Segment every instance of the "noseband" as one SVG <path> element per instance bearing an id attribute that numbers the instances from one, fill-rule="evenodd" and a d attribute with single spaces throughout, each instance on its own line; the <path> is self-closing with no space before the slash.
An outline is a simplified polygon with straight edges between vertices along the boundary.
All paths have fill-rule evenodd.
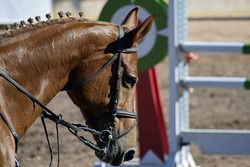
<path id="1" fill-rule="evenodd" d="M 118 61 L 116 77 L 115 90 L 114 95 L 113 108 L 107 112 L 104 113 L 99 116 L 87 121 L 86 124 L 88 125 L 93 124 L 100 120 L 107 118 L 111 118 L 110 126 L 105 129 L 100 131 L 78 124 L 74 124 L 62 119 L 62 115 L 57 115 L 49 109 L 39 101 L 31 94 L 11 78 L 2 71 L 0 69 L 0 76 L 7 80 L 9 82 L 16 87 L 19 91 L 23 93 L 27 96 L 34 102 L 44 109 L 41 114 L 41 118 L 44 128 L 46 136 L 50 150 L 51 158 L 50 166 L 52 165 L 53 155 L 45 123 L 43 118 L 47 118 L 51 120 L 56 123 L 58 150 L 58 167 L 59 165 L 59 142 L 58 123 L 68 128 L 68 130 L 84 143 L 92 149 L 102 154 L 107 154 L 109 147 L 111 141 L 115 141 L 125 136 L 135 128 L 137 124 L 137 114 L 133 112 L 121 110 L 117 108 L 118 103 L 118 99 L 121 71 L 120 72 L 122 57 L 122 53 L 135 53 L 139 50 L 136 48 L 123 48 L 124 38 L 124 31 L 122 26 L 117 25 L 119 29 L 118 47 L 114 56 L 102 67 L 91 77 L 83 82 L 66 91 L 71 91 L 76 90 L 85 85 L 91 81 L 111 64 L 115 61 Z M 136 119 L 136 123 L 128 130 L 122 134 L 118 134 L 115 129 L 115 118 L 129 118 Z M 101 148 L 83 137 L 78 135 L 78 132 L 81 130 L 86 131 L 98 136 L 101 142 L 106 144 L 104 148 Z M 16 151 L 17 153 L 18 139 L 18 134 L 15 132 L 2 112 L 0 112 L 0 115 L 4 121 L 8 126 L 15 139 L 16 145 Z M 19 165 L 16 159 L 16 166 L 20 166 Z"/>

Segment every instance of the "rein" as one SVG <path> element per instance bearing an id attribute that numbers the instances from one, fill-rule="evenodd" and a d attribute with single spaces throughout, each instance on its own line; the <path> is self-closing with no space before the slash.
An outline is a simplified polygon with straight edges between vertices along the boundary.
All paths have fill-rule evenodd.
<path id="1" fill-rule="evenodd" d="M 20 167 L 19 163 L 17 159 L 17 153 L 19 142 L 19 136 L 13 129 L 5 116 L 1 110 L 0 111 L 0 115 L 5 123 L 8 127 L 11 132 L 11 133 L 14 138 L 15 142 L 15 159 L 16 167 Z"/>
<path id="2" fill-rule="evenodd" d="M 39 105 L 43 110 L 40 116 L 42 121 L 51 156 L 50 166 L 52 165 L 53 157 L 52 149 L 50 143 L 50 142 L 45 123 L 44 118 L 47 118 L 51 120 L 56 123 L 57 138 L 58 158 L 58 167 L 59 165 L 59 156 L 60 158 L 59 149 L 59 142 L 58 123 L 68 128 L 68 130 L 87 146 L 101 154 L 107 154 L 109 147 L 111 141 L 115 141 L 122 137 L 126 135 L 136 127 L 137 123 L 137 114 L 133 112 L 121 110 L 117 109 L 118 101 L 119 85 L 121 72 L 120 71 L 121 65 L 122 53 L 135 53 L 139 50 L 136 48 L 129 48 L 125 49 L 123 48 L 124 32 L 122 26 L 117 25 L 119 29 L 118 47 L 116 52 L 114 56 L 102 67 L 91 77 L 83 82 L 66 91 L 71 91 L 76 90 L 90 82 L 92 80 L 104 70 L 112 63 L 116 60 L 118 61 L 117 71 L 116 78 L 116 83 L 113 106 L 113 109 L 97 117 L 87 121 L 86 125 L 92 124 L 102 119 L 109 117 L 111 118 L 110 126 L 103 130 L 99 131 L 80 124 L 74 124 L 67 121 L 63 119 L 61 114 L 57 115 L 49 109 L 15 81 L 7 75 L 0 69 L 0 76 L 5 79 L 13 85 L 21 92 L 31 99 L 35 103 Z M 115 129 L 115 117 L 120 118 L 129 118 L 136 119 L 136 123 L 128 130 L 122 134 L 118 134 Z M 82 136 L 79 136 L 78 133 L 81 130 L 86 131 L 98 136 L 99 136 L 101 142 L 106 143 L 106 145 L 103 149 L 93 143 Z M 15 140 L 16 145 L 15 150 L 17 154 L 17 152 L 19 137 L 17 133 L 13 129 L 4 115 L 0 109 L 0 114 L 2 118 L 6 124 L 9 128 Z M 16 166 L 20 166 L 17 160 L 16 161 Z"/>

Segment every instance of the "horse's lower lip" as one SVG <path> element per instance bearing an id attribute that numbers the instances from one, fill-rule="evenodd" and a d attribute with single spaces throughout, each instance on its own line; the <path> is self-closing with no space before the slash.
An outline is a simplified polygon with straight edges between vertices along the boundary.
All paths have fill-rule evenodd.
<path id="1" fill-rule="evenodd" d="M 119 159 L 115 158 L 114 155 L 108 153 L 103 155 L 102 155 L 97 152 L 96 151 L 96 156 L 102 161 L 106 163 L 108 163 L 115 166 L 119 166 L 123 161 L 122 159 L 118 160 Z M 116 159 L 114 162 L 114 158 Z"/>
<path id="2" fill-rule="evenodd" d="M 102 154 L 102 155 L 97 152 L 96 151 L 96 156 L 101 160 L 106 163 L 109 163 L 114 166 L 120 166 L 124 161 L 124 160 L 128 161 L 132 159 L 134 158 L 132 158 L 126 159 L 126 156 L 125 156 L 127 152 L 128 153 L 130 151 L 134 151 L 135 153 L 135 148 L 131 148 L 127 150 L 126 153 L 125 153 L 121 154 L 117 153 L 119 154 L 111 154 L 112 150 L 108 150 L 110 151 L 106 154 Z"/>
<path id="3" fill-rule="evenodd" d="M 114 166 L 118 166 L 122 164 L 124 160 L 124 158 L 123 154 L 120 154 L 118 150 L 118 148 L 116 148 L 117 145 L 113 143 L 115 145 L 111 145 L 111 146 L 108 151 L 108 153 L 104 154 L 100 154 L 99 152 L 95 152 L 96 156 L 102 161 L 106 163 L 108 163 Z"/>

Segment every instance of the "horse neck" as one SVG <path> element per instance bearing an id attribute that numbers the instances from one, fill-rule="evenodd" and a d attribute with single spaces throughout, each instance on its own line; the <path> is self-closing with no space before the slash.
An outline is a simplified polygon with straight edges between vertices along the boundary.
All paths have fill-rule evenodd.
<path id="1" fill-rule="evenodd" d="M 68 81 L 68 76 L 70 72 L 84 56 L 84 52 L 89 50 L 83 47 L 85 41 L 82 34 L 86 35 L 87 31 L 83 29 L 83 25 L 77 24 L 64 25 L 54 25 L 20 34 L 10 39 L 4 39 L 0 45 L 0 68 L 9 75 L 16 81 L 33 95 L 41 102 L 46 105 L 65 85 Z M 4 111 L 12 125 L 19 135 L 22 136 L 39 115 L 42 109 L 38 106 L 33 104 L 33 102 L 6 81 L 2 79 L 0 81 L 1 86 L 0 89 L 0 108 Z"/>

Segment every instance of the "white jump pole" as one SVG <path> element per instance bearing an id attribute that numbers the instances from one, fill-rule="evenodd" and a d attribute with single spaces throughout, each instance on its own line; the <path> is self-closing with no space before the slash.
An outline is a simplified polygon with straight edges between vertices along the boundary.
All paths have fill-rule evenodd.
<path id="1" fill-rule="evenodd" d="M 234 154 L 249 155 L 250 151 L 250 145 L 248 144 L 250 140 L 250 130 L 233 130 L 227 129 L 229 130 L 221 129 L 189 129 L 182 132 L 182 142 L 188 144 L 193 143 L 199 146 L 203 153 L 208 154 Z"/>
<path id="2" fill-rule="evenodd" d="M 180 48 L 182 52 L 192 52 L 200 54 L 228 54 L 232 55 L 241 54 L 250 54 L 250 44 L 245 43 L 233 42 L 229 43 L 231 42 L 182 42 L 184 43 L 180 44 Z"/>
<path id="3" fill-rule="evenodd" d="M 239 89 L 237 88 L 244 89 L 250 89 L 250 79 L 246 78 L 242 78 L 238 77 L 239 78 L 229 77 L 192 77 L 188 76 L 190 77 L 185 77 L 182 81 L 183 87 L 202 88 L 228 88 Z"/>

